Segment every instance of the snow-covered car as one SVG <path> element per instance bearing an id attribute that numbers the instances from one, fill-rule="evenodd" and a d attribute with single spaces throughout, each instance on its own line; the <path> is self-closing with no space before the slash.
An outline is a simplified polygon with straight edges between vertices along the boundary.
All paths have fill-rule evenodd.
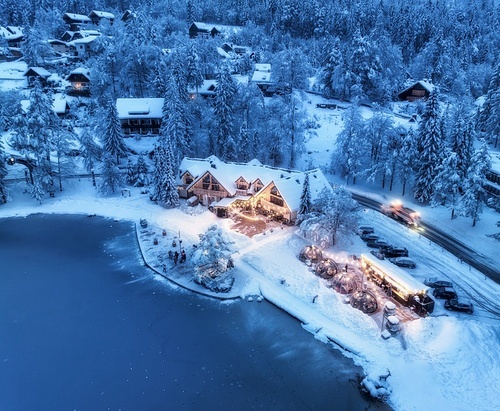
<path id="1" fill-rule="evenodd" d="M 392 263 L 398 266 L 403 267 L 412 268 L 412 269 L 416 268 L 416 264 L 414 260 L 408 257 L 397 257 L 393 258 L 389 258 L 388 260 Z"/>
<path id="2" fill-rule="evenodd" d="M 370 241 L 374 241 L 380 238 L 379 237 L 379 236 L 373 233 L 366 233 L 361 235 L 362 240 L 366 242 Z"/>
<path id="3" fill-rule="evenodd" d="M 366 245 L 371 248 L 381 248 L 385 247 L 390 246 L 388 242 L 382 239 L 376 239 L 378 240 L 371 241 L 367 241 Z"/>
<path id="4" fill-rule="evenodd" d="M 374 228 L 373 226 L 365 225 L 360 225 L 357 230 L 357 234 L 361 236 L 374 233 Z"/>
<path id="5" fill-rule="evenodd" d="M 451 287 L 452 289 L 453 285 L 452 283 L 448 281 L 440 280 L 436 277 L 432 277 L 425 280 L 424 279 L 424 284 L 432 288 Z"/>
<path id="6" fill-rule="evenodd" d="M 464 312 L 471 314 L 473 313 L 473 307 L 472 303 L 466 303 L 458 301 L 458 299 L 450 299 L 445 301 L 444 305 L 445 309 L 450 310 Z"/>
<path id="7" fill-rule="evenodd" d="M 450 287 L 441 287 L 433 290 L 433 296 L 440 299 L 456 299 L 457 295 L 454 289 Z"/>
<path id="8" fill-rule="evenodd" d="M 383 247 L 382 246 L 381 251 L 384 255 L 387 258 L 408 257 L 408 253 L 409 254 L 407 249 L 403 247 L 387 246 L 388 247 Z"/>

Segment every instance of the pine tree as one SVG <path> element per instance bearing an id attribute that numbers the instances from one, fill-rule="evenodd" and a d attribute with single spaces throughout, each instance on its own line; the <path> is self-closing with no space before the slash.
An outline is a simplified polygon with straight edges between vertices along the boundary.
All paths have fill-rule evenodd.
<path id="1" fill-rule="evenodd" d="M 0 138 L 0 205 L 6 203 L 7 201 L 7 188 L 5 182 L 5 178 L 7 174 L 7 171 L 5 161 L 2 160 L 5 158 L 5 152 L 3 146 L 3 142 Z"/>
<path id="2" fill-rule="evenodd" d="M 462 199 L 462 207 L 461 214 L 472 219 L 473 221 L 472 226 L 474 227 L 479 219 L 483 209 L 485 193 L 483 185 L 487 174 L 491 168 L 491 157 L 489 153 L 487 144 L 483 139 L 481 146 L 477 152 L 473 155 L 471 163 L 467 173 L 464 195 Z"/>
<path id="3" fill-rule="evenodd" d="M 302 192 L 300 199 L 300 204 L 298 214 L 300 215 L 304 215 L 309 213 L 312 209 L 311 192 L 310 187 L 309 176 L 306 172 L 305 175 Z"/>
<path id="4" fill-rule="evenodd" d="M 116 164 L 120 164 L 120 157 L 127 157 L 127 148 L 124 142 L 124 136 L 120 121 L 118 117 L 118 113 L 115 102 L 111 99 L 109 99 L 104 112 L 102 135 L 104 152 L 116 157 Z"/>
<path id="5" fill-rule="evenodd" d="M 402 196 L 404 196 L 408 185 L 411 186 L 414 178 L 414 167 L 417 157 L 417 138 L 414 130 L 410 128 L 403 138 L 400 149 L 398 153 L 398 161 L 395 172 L 398 176 L 399 180 L 402 185 Z"/>
<path id="6" fill-rule="evenodd" d="M 179 204 L 179 195 L 176 182 L 176 173 L 170 139 L 166 138 L 161 138 L 155 148 L 153 160 L 154 166 L 151 199 L 163 206 L 169 208 L 177 207 Z"/>
<path id="7" fill-rule="evenodd" d="M 457 160 L 457 169 L 460 179 L 465 179 L 467 170 L 468 170 L 474 150 L 473 145 L 475 139 L 475 135 L 471 119 L 463 105 L 459 105 L 453 115 L 451 115 L 450 133 L 450 148 L 452 152 L 456 154 Z"/>
<path id="8" fill-rule="evenodd" d="M 477 121 L 479 130 L 483 132 L 489 142 L 493 142 L 496 149 L 500 135 L 500 62 L 496 63 L 483 106 L 479 113 Z"/>
<path id="9" fill-rule="evenodd" d="M 463 181 L 460 172 L 458 162 L 458 155 L 452 151 L 447 151 L 445 156 L 437 171 L 439 171 L 433 183 L 434 189 L 433 197 L 431 203 L 432 206 L 447 205 L 450 210 L 451 208 L 451 217 L 452 219 L 456 217 L 455 212 L 459 202 L 461 185 Z"/>
<path id="10" fill-rule="evenodd" d="M 118 189 L 124 185 L 124 180 L 122 175 L 114 159 L 114 156 L 110 153 L 104 152 L 101 165 L 101 181 L 99 185 L 99 192 L 106 194 L 113 194 Z"/>
<path id="11" fill-rule="evenodd" d="M 141 187 L 148 186 L 150 182 L 149 180 L 149 176 L 148 175 L 149 171 L 143 155 L 140 155 L 137 160 L 135 167 L 136 177 L 134 185 L 136 187 Z"/>
<path id="12" fill-rule="evenodd" d="M 444 139 L 438 96 L 437 92 L 433 91 L 430 95 L 426 105 L 418 131 L 418 167 L 414 189 L 414 197 L 420 202 L 426 202 L 431 200 L 434 193 L 434 188 L 433 184 L 438 172 L 438 168 L 444 157 Z"/>
<path id="13" fill-rule="evenodd" d="M 217 80 L 214 99 L 215 132 L 215 154 L 223 160 L 235 160 L 237 155 L 235 142 L 233 132 L 236 89 L 236 85 L 231 73 L 229 64 L 226 63 L 221 66 L 216 79 Z"/>

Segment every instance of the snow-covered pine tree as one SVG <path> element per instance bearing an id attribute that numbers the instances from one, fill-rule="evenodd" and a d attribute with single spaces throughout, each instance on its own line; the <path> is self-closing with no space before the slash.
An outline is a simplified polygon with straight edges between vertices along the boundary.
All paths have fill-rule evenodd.
<path id="1" fill-rule="evenodd" d="M 472 219 L 472 226 L 474 227 L 479 220 L 482 212 L 485 200 L 485 191 L 483 185 L 487 174 L 491 168 L 491 157 L 489 153 L 488 146 L 486 142 L 482 139 L 481 146 L 472 157 L 471 164 L 467 173 L 465 185 L 465 191 L 462 200 L 462 205 L 461 214 Z"/>
<path id="2" fill-rule="evenodd" d="M 215 134 L 215 154 L 223 160 L 230 161 L 236 160 L 237 156 L 237 146 L 233 130 L 234 120 L 235 98 L 237 90 L 236 84 L 231 74 L 231 69 L 229 63 L 225 62 L 221 66 L 217 74 L 216 81 L 216 86 L 214 100 L 214 113 L 215 121 L 213 134 Z"/>
<path id="3" fill-rule="evenodd" d="M 354 104 L 343 113 L 344 128 L 337 138 L 336 146 L 332 154 L 331 164 L 331 168 L 334 172 L 339 171 L 342 177 L 345 177 L 348 183 L 351 177 L 354 185 L 356 182 L 356 178 L 364 173 L 366 169 L 366 153 L 369 152 L 363 130 L 363 123 L 359 106 Z"/>
<path id="4" fill-rule="evenodd" d="M 402 185 L 402 196 L 404 196 L 406 191 L 406 187 L 412 184 L 414 177 L 414 167 L 417 157 L 417 139 L 416 134 L 411 127 L 403 137 L 398 154 L 398 160 L 395 172 L 397 174 L 398 178 Z"/>
<path id="5" fill-rule="evenodd" d="M 141 187 L 148 186 L 150 182 L 149 175 L 148 176 L 149 171 L 143 155 L 141 154 L 138 158 L 135 166 L 135 170 L 137 174 L 136 179 L 134 185 L 136 187 Z"/>
<path id="6" fill-rule="evenodd" d="M 179 204 L 179 195 L 176 182 L 176 168 L 174 165 L 174 161 L 172 152 L 171 143 L 167 136 L 159 140 L 155 148 L 153 160 L 154 166 L 152 182 L 152 188 L 151 199 L 163 206 L 169 208 L 177 207 Z"/>
<path id="7" fill-rule="evenodd" d="M 196 41 L 192 41 L 189 46 L 188 51 L 186 65 L 186 82 L 188 87 L 194 89 L 197 93 L 199 88 L 203 85 L 204 81 L 200 59 Z"/>
<path id="8" fill-rule="evenodd" d="M 134 185 L 136 181 L 137 177 L 135 166 L 132 162 L 131 158 L 129 158 L 127 164 L 126 182 L 130 185 Z"/>
<path id="9" fill-rule="evenodd" d="M 311 191 L 310 186 L 309 175 L 310 174 L 306 173 L 305 174 L 302 191 L 300 199 L 300 203 L 299 210 L 298 212 L 299 216 L 303 216 L 311 212 L 312 208 Z"/>
<path id="10" fill-rule="evenodd" d="M 126 157 L 128 151 L 124 141 L 124 136 L 120 121 L 118 117 L 118 113 L 115 101 L 109 98 L 104 110 L 104 115 L 102 121 L 102 129 L 103 151 L 110 154 L 116 158 L 116 165 L 120 164 L 120 157 Z"/>
<path id="11" fill-rule="evenodd" d="M 5 179 L 7 174 L 7 171 L 5 161 L 2 160 L 5 158 L 5 153 L 3 145 L 3 142 L 0 138 L 0 205 L 6 203 L 7 201 L 7 188 L 5 183 Z"/>
<path id="12" fill-rule="evenodd" d="M 84 166 L 87 171 L 93 173 L 94 177 L 95 167 L 102 154 L 102 149 L 96 142 L 93 135 L 87 126 L 77 138 L 79 140 L 81 153 L 80 154 L 83 161 Z"/>
<path id="13" fill-rule="evenodd" d="M 323 85 L 323 92 L 326 97 L 330 98 L 335 97 L 342 98 L 346 98 L 347 94 L 345 90 L 344 83 L 345 64 L 340 47 L 340 41 L 338 37 L 334 38 L 330 38 L 327 42 L 325 46 L 323 67 L 320 75 L 320 79 Z"/>
<path id="14" fill-rule="evenodd" d="M 106 194 L 114 194 L 116 190 L 124 185 L 124 179 L 115 161 L 114 157 L 115 156 L 108 152 L 104 152 L 102 158 L 101 169 L 100 167 L 101 174 L 101 178 L 99 186 L 99 192 Z"/>
<path id="15" fill-rule="evenodd" d="M 493 72 L 483 105 L 479 113 L 477 121 L 478 128 L 485 136 L 488 142 L 494 143 L 494 147 L 497 147 L 500 134 L 500 62 L 497 62 Z"/>
<path id="16" fill-rule="evenodd" d="M 463 179 L 460 175 L 460 173 L 457 154 L 447 149 L 443 160 L 437 170 L 438 174 L 437 174 L 433 183 L 434 191 L 431 203 L 432 206 L 446 205 L 451 211 L 451 218 L 454 219 L 456 217 L 455 212 L 459 204 L 460 196 L 460 190 Z"/>
<path id="17" fill-rule="evenodd" d="M 252 158 L 250 154 L 252 151 L 252 142 L 251 140 L 247 122 L 243 121 L 239 132 L 238 139 L 239 143 L 238 152 L 238 161 L 249 162 Z"/>
<path id="18" fill-rule="evenodd" d="M 417 148 L 418 154 L 418 167 L 415 180 L 415 185 L 413 190 L 415 199 L 421 202 L 426 202 L 431 200 L 434 193 L 434 181 L 438 173 L 438 169 L 444 157 L 445 141 L 442 127 L 441 112 L 437 90 L 433 90 L 430 94 L 417 132 L 418 138 L 418 144 Z"/>
<path id="19" fill-rule="evenodd" d="M 471 161 L 472 156 L 474 152 L 473 144 L 475 139 L 475 134 L 471 118 L 465 106 L 461 104 L 459 104 L 454 113 L 450 117 L 450 121 L 448 123 L 449 145 L 452 152 L 456 153 L 457 169 L 460 179 L 464 180 Z"/>

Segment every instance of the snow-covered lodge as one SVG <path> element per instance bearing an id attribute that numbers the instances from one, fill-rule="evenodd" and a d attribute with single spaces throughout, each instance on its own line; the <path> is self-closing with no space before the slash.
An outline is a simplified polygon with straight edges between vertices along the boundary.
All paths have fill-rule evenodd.
<path id="1" fill-rule="evenodd" d="M 414 101 L 428 98 L 431 92 L 433 91 L 434 87 L 433 85 L 425 81 L 417 81 L 407 88 L 398 94 L 399 100 L 412 102 Z"/>
<path id="2" fill-rule="evenodd" d="M 195 199 L 204 205 L 210 207 L 220 217 L 227 216 L 228 210 L 235 207 L 255 213 L 270 215 L 289 223 L 296 221 L 306 173 L 309 177 L 311 200 L 315 200 L 324 188 L 332 189 L 321 170 L 317 169 L 305 172 L 267 166 L 255 159 L 247 163 L 227 163 L 222 161 L 215 156 L 211 156 L 205 159 L 184 158 L 179 168 L 179 194 L 181 198 Z"/>
<path id="3" fill-rule="evenodd" d="M 163 98 L 117 98 L 116 105 L 119 119 L 125 135 L 133 135 L 158 134 L 161 125 L 162 115 L 162 111 L 164 100 Z"/>

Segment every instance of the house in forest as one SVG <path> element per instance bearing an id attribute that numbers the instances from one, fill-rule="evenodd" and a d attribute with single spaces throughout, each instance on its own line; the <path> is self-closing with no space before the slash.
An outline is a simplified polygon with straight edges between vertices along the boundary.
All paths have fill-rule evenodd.
<path id="1" fill-rule="evenodd" d="M 404 90 L 398 94 L 399 100 L 403 101 L 407 101 L 411 102 L 423 99 L 427 99 L 432 91 L 433 91 L 434 87 L 433 85 L 425 81 L 417 81 L 409 87 Z"/>
<path id="2" fill-rule="evenodd" d="M 110 22 L 112 24 L 115 18 L 114 14 L 107 12 L 95 10 L 92 10 L 89 14 L 88 16 L 91 20 L 93 24 L 98 25 L 101 21 L 106 20 Z"/>
<path id="3" fill-rule="evenodd" d="M 80 27 L 85 24 L 91 23 L 91 19 L 88 16 L 79 14 L 69 13 L 65 13 L 62 18 L 68 24 L 69 24 L 71 32 L 72 31 L 76 31 L 80 30 Z"/>
<path id="4" fill-rule="evenodd" d="M 95 50 L 93 46 L 93 42 L 100 36 L 94 35 L 90 35 L 82 38 L 76 39 L 67 43 L 68 47 L 68 52 L 69 56 L 78 59 L 86 59 L 96 54 Z"/>
<path id="5" fill-rule="evenodd" d="M 67 115 L 70 111 L 70 106 L 65 96 L 61 93 L 57 93 L 53 95 L 53 102 L 52 106 L 54 113 L 58 115 L 59 117 L 63 117 Z M 21 107 L 24 113 L 27 113 L 28 109 L 30 105 L 30 100 L 21 100 Z"/>
<path id="6" fill-rule="evenodd" d="M 191 38 L 202 37 L 206 38 L 213 37 L 220 35 L 227 38 L 232 34 L 238 33 L 241 29 L 241 27 L 235 26 L 220 25 L 210 24 L 199 22 L 193 22 L 189 28 L 189 37 Z"/>
<path id="7" fill-rule="evenodd" d="M 24 39 L 23 31 L 22 27 L 16 26 L 5 26 L 7 27 L 0 26 L 0 37 L 4 38 L 7 42 L 8 47 L 13 48 L 20 48 L 21 44 Z"/>
<path id="8" fill-rule="evenodd" d="M 70 85 L 66 87 L 67 94 L 74 95 L 82 95 L 86 96 L 90 95 L 90 70 L 86 68 L 81 67 L 74 70 L 68 75 L 67 79 L 70 83 Z"/>
<path id="9" fill-rule="evenodd" d="M 145 135 L 149 134 L 154 135 L 159 133 L 162 119 L 162 111 L 164 100 L 163 98 L 117 98 L 116 105 L 119 119 L 123 130 L 126 136 L 133 135 Z"/>
<path id="10" fill-rule="evenodd" d="M 257 85 L 265 95 L 268 91 L 274 84 L 271 78 L 271 64 L 263 63 L 256 63 L 255 66 L 255 70 L 251 78 L 251 82 Z"/>
<path id="11" fill-rule="evenodd" d="M 46 87 L 48 84 L 48 80 L 51 75 L 52 74 L 42 67 L 29 67 L 23 75 L 26 77 L 28 87 L 32 87 L 35 85 L 36 81 L 40 82 L 42 86 Z"/>
<path id="12" fill-rule="evenodd" d="M 180 197 L 189 199 L 196 197 L 200 203 L 208 207 L 221 217 L 227 216 L 231 209 L 237 208 L 251 214 L 263 214 L 291 224 L 296 220 L 306 173 L 298 171 L 266 166 L 255 159 L 247 163 L 227 163 L 220 160 L 215 156 L 211 156 L 205 159 L 198 159 L 184 158 L 180 165 L 178 185 Z M 315 200 L 324 188 L 332 189 L 321 170 L 317 169 L 306 172 L 309 176 L 311 199 Z"/>

